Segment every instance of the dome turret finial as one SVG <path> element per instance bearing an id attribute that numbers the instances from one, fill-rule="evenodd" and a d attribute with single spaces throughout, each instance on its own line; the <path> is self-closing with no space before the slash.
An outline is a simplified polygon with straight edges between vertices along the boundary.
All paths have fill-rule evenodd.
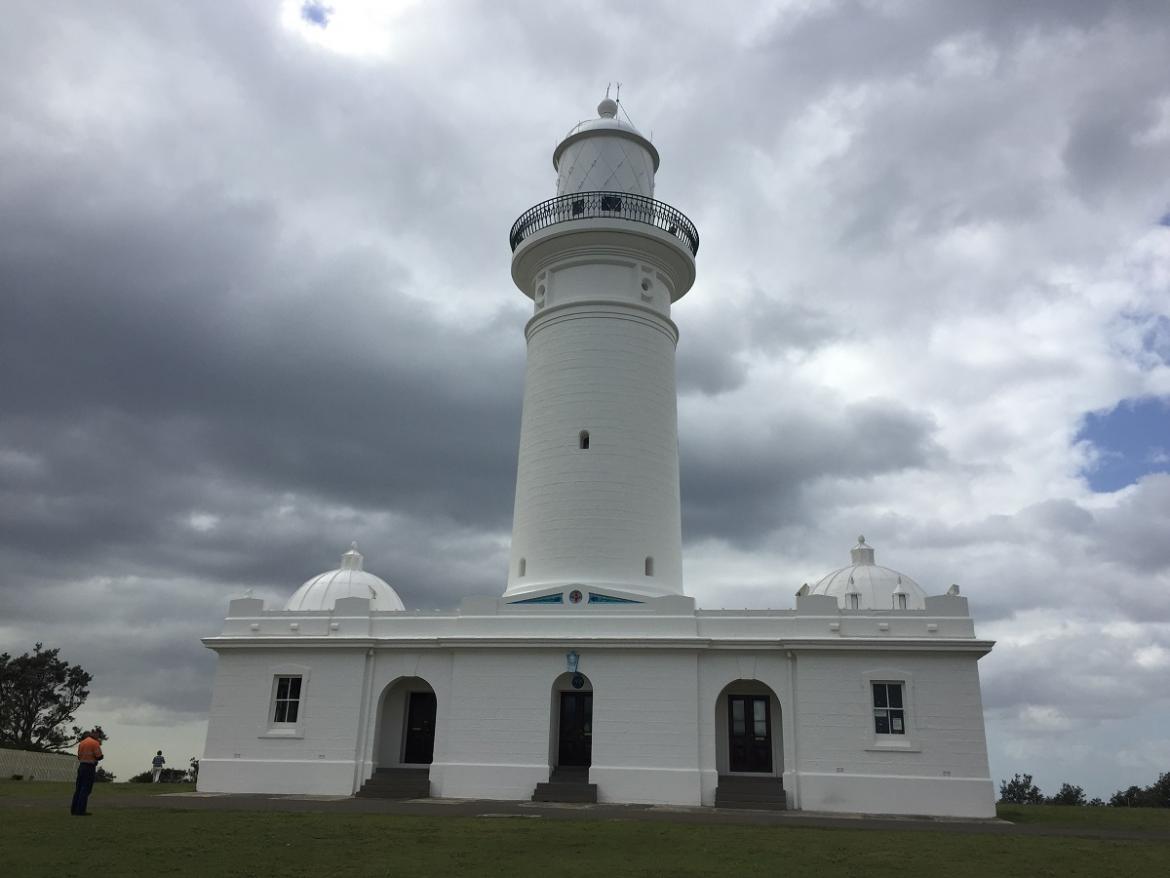
<path id="1" fill-rule="evenodd" d="M 866 543 L 864 535 L 858 535 L 858 545 L 851 549 L 851 560 L 853 565 L 875 565 L 874 549 Z"/>
<path id="2" fill-rule="evenodd" d="M 597 111 L 600 118 L 612 118 L 616 117 L 618 110 L 618 104 L 612 99 L 607 96 L 598 104 Z"/>
<path id="3" fill-rule="evenodd" d="M 341 570 L 362 570 L 364 558 L 358 550 L 356 541 L 352 541 L 350 549 L 341 556 Z"/>

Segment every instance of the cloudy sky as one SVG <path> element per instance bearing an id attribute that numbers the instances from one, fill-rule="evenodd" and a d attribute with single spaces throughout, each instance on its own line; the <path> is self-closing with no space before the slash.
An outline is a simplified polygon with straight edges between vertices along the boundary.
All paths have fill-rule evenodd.
<path id="1" fill-rule="evenodd" d="M 657 196 L 690 215 L 702 234 L 697 285 L 676 308 L 686 585 L 702 606 L 790 606 L 797 587 L 844 563 L 857 533 L 933 594 L 958 581 L 995 651 L 981 662 L 994 778 L 1030 770 L 1048 792 L 1069 780 L 1100 796 L 1170 769 L 1170 13 L 1164 2 L 891 0 L 736 4 L 734 16 L 699 3 L 396 2 L 67 3 L 16 0 L 0 33 L 0 651 L 23 652 L 42 640 L 95 674 L 85 719 L 112 731 L 110 768 L 128 778 L 161 746 L 175 763 L 201 751 L 214 657 L 198 640 L 217 631 L 229 599 L 249 589 L 275 603 L 335 561 L 353 538 L 410 607 L 452 607 L 464 594 L 500 594 L 505 582 L 529 302 L 510 283 L 507 230 L 518 213 L 555 193 L 551 148 L 619 80 L 625 110 L 662 152 Z"/>

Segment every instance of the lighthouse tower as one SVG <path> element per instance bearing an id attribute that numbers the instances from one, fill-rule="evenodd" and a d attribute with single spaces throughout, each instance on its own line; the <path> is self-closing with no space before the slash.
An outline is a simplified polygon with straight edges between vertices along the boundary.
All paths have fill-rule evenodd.
<path id="1" fill-rule="evenodd" d="M 659 155 L 652 143 L 631 125 L 618 119 L 619 104 L 607 97 L 598 107 L 599 117 L 576 125 L 553 151 L 558 195 L 523 212 L 511 229 L 512 277 L 518 288 L 533 300 L 534 314 L 526 326 L 527 362 L 509 575 L 505 597 L 534 602 L 618 602 L 682 593 L 680 509 L 675 362 L 678 331 L 670 315 L 671 305 L 692 288 L 699 237 L 687 216 L 652 197 Z"/>

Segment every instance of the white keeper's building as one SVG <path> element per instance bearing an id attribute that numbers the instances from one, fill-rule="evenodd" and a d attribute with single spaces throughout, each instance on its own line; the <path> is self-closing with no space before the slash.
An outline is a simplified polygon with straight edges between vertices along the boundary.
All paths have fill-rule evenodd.
<path id="1" fill-rule="evenodd" d="M 451 611 L 408 610 L 388 583 L 365 570 L 356 546 L 342 556 L 340 568 L 308 580 L 279 610 L 251 597 L 232 601 L 221 633 L 202 642 L 219 655 L 198 787 L 201 791 L 557 800 L 803 809 L 817 811 L 993 817 L 995 793 L 990 779 L 977 663 L 993 644 L 976 638 L 968 606 L 956 587 L 931 597 L 911 578 L 875 563 L 874 549 L 859 538 L 849 564 L 797 592 L 794 609 L 703 610 L 683 590 L 675 374 L 676 327 L 669 312 L 694 283 L 699 234 L 684 214 L 653 198 L 659 152 L 605 100 L 597 118 L 577 125 L 554 150 L 558 196 L 523 213 L 511 230 L 513 281 L 535 304 L 525 331 L 528 351 L 509 575 L 502 596 L 471 597 Z"/>

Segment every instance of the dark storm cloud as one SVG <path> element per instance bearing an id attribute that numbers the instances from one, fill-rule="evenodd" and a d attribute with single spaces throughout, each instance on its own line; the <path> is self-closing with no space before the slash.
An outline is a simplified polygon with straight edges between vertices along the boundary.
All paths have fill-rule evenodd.
<path id="1" fill-rule="evenodd" d="M 676 309 L 674 317 L 681 330 L 677 356 L 678 390 L 681 395 L 692 393 L 714 396 L 738 389 L 746 381 L 749 371 L 748 358 L 754 354 L 776 356 L 807 353 L 839 335 L 829 315 L 799 301 L 800 295 L 792 295 L 794 301 L 755 290 L 741 303 L 721 303 L 702 314 L 696 314 L 685 299 Z M 701 298 L 705 290 L 696 290 L 691 294 Z"/>
<path id="2" fill-rule="evenodd" d="M 874 400 L 817 411 L 786 406 L 782 400 L 769 411 L 758 411 L 749 428 L 742 423 L 708 424 L 702 431 L 684 432 L 680 440 L 682 477 L 684 538 L 691 541 L 716 536 L 736 545 L 751 546 L 781 526 L 807 519 L 810 513 L 804 499 L 805 490 L 824 478 L 863 479 L 907 468 L 924 466 L 943 454 L 932 438 L 933 426 L 930 419 L 890 401 Z"/>

